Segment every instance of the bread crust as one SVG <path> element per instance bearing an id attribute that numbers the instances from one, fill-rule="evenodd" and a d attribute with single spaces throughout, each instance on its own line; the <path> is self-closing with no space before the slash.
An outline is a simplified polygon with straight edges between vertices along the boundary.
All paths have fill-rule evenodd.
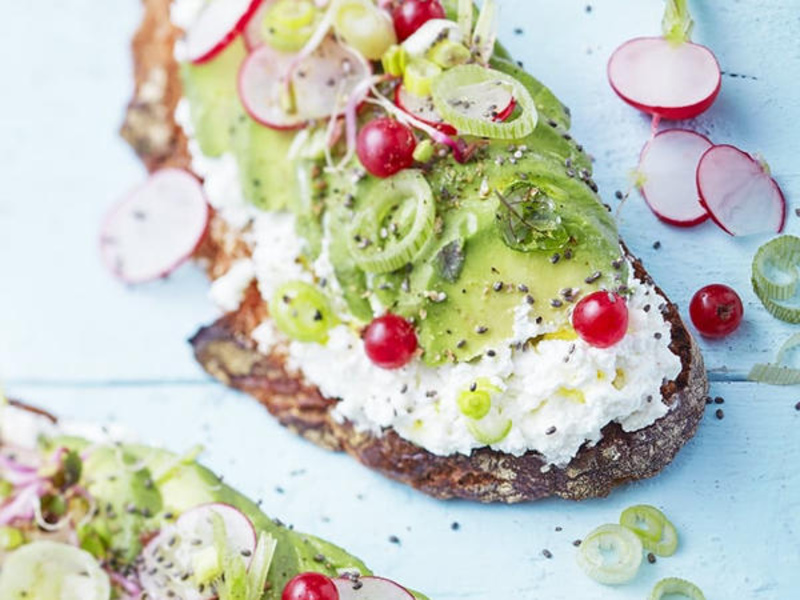
<path id="1" fill-rule="evenodd" d="M 665 302 L 663 313 L 672 330 L 671 350 L 681 359 L 682 370 L 677 379 L 662 386 L 663 401 L 671 408 L 665 416 L 644 429 L 627 433 L 615 422 L 604 427 L 602 440 L 594 446 L 585 445 L 565 468 L 546 468 L 541 456 L 533 451 L 518 457 L 484 448 L 467 455 L 437 456 L 405 440 L 390 429 L 380 436 L 359 432 L 348 422 L 338 423 L 331 414 L 337 400 L 324 397 L 317 388 L 304 381 L 302 374 L 289 371 L 281 353 L 261 354 L 249 334 L 267 315 L 266 307 L 254 285 L 250 287 L 240 308 L 201 330 L 190 340 L 200 364 L 215 378 L 256 398 L 285 426 L 326 449 L 348 452 L 364 465 L 440 499 L 459 498 L 477 501 L 513 503 L 555 496 L 575 501 L 608 495 L 612 489 L 627 482 L 653 476 L 670 463 L 680 448 L 694 435 L 704 412 L 708 384 L 701 354 L 675 307 L 657 287 Z M 133 41 L 136 85 L 122 132 L 150 171 L 169 166 L 188 168 L 190 163 L 185 136 L 172 115 L 181 96 L 178 68 L 172 52 L 178 32 L 169 22 L 169 0 L 143 0 L 145 11 L 143 22 Z M 214 278 L 225 273 L 233 260 L 246 255 L 248 250 L 219 217 L 214 216 L 208 234 L 196 255 Z M 633 260 L 635 277 L 652 283 L 641 262 Z"/>

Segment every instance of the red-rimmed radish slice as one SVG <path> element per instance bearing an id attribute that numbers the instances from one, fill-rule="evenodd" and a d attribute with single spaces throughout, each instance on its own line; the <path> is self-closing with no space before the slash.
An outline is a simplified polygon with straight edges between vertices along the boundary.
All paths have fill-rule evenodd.
<path id="1" fill-rule="evenodd" d="M 239 95 L 245 108 L 252 118 L 264 125 L 276 129 L 292 129 L 304 126 L 307 121 L 326 118 L 343 113 L 352 91 L 371 74 L 366 64 L 350 50 L 343 47 L 331 38 L 327 38 L 312 54 L 300 62 L 293 70 L 291 87 L 285 84 L 285 77 L 293 65 L 295 56 L 279 52 L 268 45 L 263 45 L 250 54 L 244 62 L 239 75 Z M 293 95 L 294 109 L 290 114 L 284 108 L 284 95 L 288 93 L 290 87 Z"/>
<path id="2" fill-rule="evenodd" d="M 201 64 L 212 59 L 229 45 L 241 32 L 255 12 L 261 0 L 225 0 L 207 2 L 196 20 L 186 33 L 184 41 L 186 46 L 188 60 L 195 64 Z"/>
<path id="3" fill-rule="evenodd" d="M 209 222 L 209 208 L 201 183 L 192 174 L 180 169 L 164 169 L 153 174 L 146 182 L 113 208 L 107 217 L 102 228 L 100 241 L 102 257 L 110 270 L 118 277 L 127 283 L 140 283 L 160 278 L 173 271 L 192 255 L 204 237 Z"/>
<path id="4" fill-rule="evenodd" d="M 252 557 L 255 550 L 257 537 L 252 523 L 241 511 L 229 505 L 216 503 L 198 506 L 181 515 L 175 524 L 167 526 L 144 547 L 138 567 L 139 580 L 148 597 L 159 598 L 173 597 L 188 600 L 209 600 L 216 597 L 212 587 L 200 584 L 192 574 L 201 564 L 214 563 L 204 558 L 215 545 L 214 530 L 214 515 L 218 515 L 224 524 L 228 550 L 244 557 Z"/>
<path id="5" fill-rule="evenodd" d="M 276 0 L 261 0 L 259 5 L 256 9 L 244 28 L 242 33 L 247 50 L 251 52 L 264 44 L 262 33 L 262 28 L 265 15 L 269 7 Z"/>
<path id="6" fill-rule="evenodd" d="M 406 91 L 403 85 L 398 85 L 395 91 L 395 104 L 403 111 L 415 117 L 424 123 L 429 125 L 448 135 L 456 135 L 457 131 L 454 127 L 444 122 L 433 104 L 432 97 L 423 97 L 412 94 Z"/>
<path id="7" fill-rule="evenodd" d="M 715 56 L 707 47 L 689 42 L 675 43 L 660 37 L 642 37 L 628 41 L 616 49 L 609 60 L 607 71 L 609 81 L 616 94 L 630 105 L 644 112 L 664 118 L 677 120 L 695 117 L 709 108 L 717 97 L 721 84 L 721 71 Z"/>
<path id="8" fill-rule="evenodd" d="M 384 578 L 371 576 L 352 578 L 341 577 L 333 580 L 339 594 L 339 600 L 414 600 L 414 596 L 399 584 Z"/>
<path id="9" fill-rule="evenodd" d="M 781 189 L 771 176 L 766 165 L 750 155 L 731 145 L 718 145 L 708 149 L 701 158 L 697 169 L 696 182 L 701 201 L 714 221 L 729 234 L 739 236 L 781 232 L 784 226 L 786 217 L 786 203 Z"/>
<path id="10" fill-rule="evenodd" d="M 483 84 L 471 85 L 470 97 L 473 101 L 469 109 L 463 111 L 463 115 L 474 118 L 485 118 L 488 114 L 493 121 L 502 122 L 509 118 L 513 113 L 516 107 L 516 101 L 512 94 L 503 86 Z M 457 129 L 449 123 L 444 122 L 436 108 L 431 97 L 421 97 L 408 92 L 403 85 L 398 85 L 395 92 L 395 104 L 402 110 L 429 125 L 448 135 L 457 135 Z"/>
<path id="11" fill-rule="evenodd" d="M 640 190 L 651 210 L 663 221 L 677 226 L 688 227 L 699 224 L 708 218 L 708 213 L 700 201 L 696 183 L 697 166 L 701 157 L 713 144 L 705 137 L 692 131 L 680 129 L 661 131 L 649 141 L 642 150 L 638 171 L 642 180 Z"/>

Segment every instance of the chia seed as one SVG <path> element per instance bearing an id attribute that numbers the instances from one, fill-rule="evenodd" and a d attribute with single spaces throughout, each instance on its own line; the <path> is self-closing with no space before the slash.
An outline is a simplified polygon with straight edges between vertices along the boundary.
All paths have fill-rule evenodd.
<path id="1" fill-rule="evenodd" d="M 715 411 L 715 415 L 718 420 L 722 420 L 724 417 L 724 413 L 723 409 L 719 408 Z"/>
<path id="2" fill-rule="evenodd" d="M 451 525 L 451 530 L 454 531 L 458 531 L 460 528 L 460 524 L 457 522 L 453 522 Z"/>
<path id="3" fill-rule="evenodd" d="M 558 263 L 561 257 L 561 255 L 557 253 L 555 253 L 550 257 L 550 261 L 553 265 L 554 264 Z"/>
<path id="4" fill-rule="evenodd" d="M 657 241 L 653 243 L 653 249 L 657 250 L 661 248 L 661 242 L 659 241 Z"/>
<path id="5" fill-rule="evenodd" d="M 714 403 L 719 405 L 724 404 L 724 398 L 718 396 L 714 398 Z"/>
<path id="6" fill-rule="evenodd" d="M 543 549 L 542 551 L 542 555 L 546 558 L 548 559 L 552 559 L 553 556 L 551 552 L 547 549 Z"/>
<path id="7" fill-rule="evenodd" d="M 555 432 L 556 434 L 557 428 L 554 426 L 550 426 L 545 432 L 546 435 L 553 435 Z"/>
<path id="8" fill-rule="evenodd" d="M 492 287 L 494 291 L 498 292 L 502 290 L 504 286 L 503 282 L 502 281 L 498 281 L 494 283 Z"/>
<path id="9" fill-rule="evenodd" d="M 656 556 L 651 552 L 647 554 L 647 559 L 650 564 L 655 564 L 656 562 Z"/>
<path id="10" fill-rule="evenodd" d="M 390 543 L 398 545 L 400 545 L 400 541 L 399 537 L 395 535 L 391 535 L 388 539 Z"/>
<path id="11" fill-rule="evenodd" d="M 602 277 L 602 275 L 601 271 L 596 271 L 590 275 L 583 280 L 588 284 L 592 284 L 598 280 Z"/>
<path id="12" fill-rule="evenodd" d="M 476 327 L 475 332 L 480 335 L 484 334 L 488 332 L 488 327 L 484 326 L 480 326 Z"/>

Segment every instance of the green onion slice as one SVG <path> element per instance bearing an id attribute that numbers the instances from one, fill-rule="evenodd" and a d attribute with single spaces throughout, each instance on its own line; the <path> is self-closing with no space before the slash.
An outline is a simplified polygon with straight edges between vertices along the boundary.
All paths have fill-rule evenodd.
<path id="1" fill-rule="evenodd" d="M 436 63 L 423 59 L 413 59 L 406 67 L 403 73 L 403 84 L 405 89 L 412 94 L 421 97 L 426 97 L 430 95 L 432 83 L 442 70 Z"/>
<path id="2" fill-rule="evenodd" d="M 529 135 L 536 127 L 538 116 L 534 101 L 525 87 L 515 78 L 495 70 L 473 65 L 461 65 L 445 71 L 433 81 L 431 88 L 434 105 L 444 121 L 454 126 L 462 134 L 498 139 L 518 139 Z M 518 114 L 503 122 L 496 122 L 497 117 L 512 101 L 516 101 Z"/>
<path id="3" fill-rule="evenodd" d="M 668 557 L 673 555 L 677 550 L 679 540 L 677 530 L 669 520 L 665 519 L 663 526 L 661 537 L 657 542 L 652 542 L 648 540 L 643 540 L 643 544 L 646 549 L 661 557 Z"/>
<path id="4" fill-rule="evenodd" d="M 318 24 L 319 13 L 314 4 L 311 0 L 280 0 L 269 8 L 265 15 L 262 25 L 262 35 L 267 43 L 278 50 L 286 52 L 295 52 L 301 49 L 313 34 Z"/>
<path id="5" fill-rule="evenodd" d="M 749 380 L 761 383 L 765 383 L 775 385 L 795 385 L 800 384 L 800 369 L 794 368 L 784 365 L 785 356 L 787 352 L 800 345 L 800 334 L 793 334 L 781 347 L 778 352 L 774 363 L 759 363 L 754 365 L 748 376 Z"/>
<path id="6" fill-rule="evenodd" d="M 692 600 L 705 600 L 704 594 L 695 584 L 680 578 L 671 577 L 660 580 L 653 589 L 648 600 L 660 600 L 666 596 L 675 595 L 679 595 Z"/>
<path id="7" fill-rule="evenodd" d="M 586 574 L 597 582 L 608 585 L 615 585 L 625 583 L 634 578 L 640 567 L 643 554 L 643 547 L 642 542 L 638 536 L 630 530 L 617 524 L 607 524 L 599 527 L 586 536 L 579 548 L 577 556 L 577 563 Z"/>
<path id="8" fill-rule="evenodd" d="M 508 436 L 513 424 L 511 420 L 503 417 L 498 411 L 493 411 L 479 420 L 468 420 L 467 427 L 469 431 L 478 442 L 487 446 L 499 443 Z"/>
<path id="9" fill-rule="evenodd" d="M 279 286 L 276 290 L 269 305 L 271 315 L 278 329 L 294 340 L 324 344 L 328 339 L 328 331 L 338 322 L 330 307 L 327 297 L 312 284 L 301 281 L 292 281 Z"/>
<path id="10" fill-rule="evenodd" d="M 390 178 L 381 180 L 363 200 L 357 211 L 349 238 L 350 253 L 357 265 L 366 272 L 383 273 L 394 271 L 414 260 L 433 233 L 436 209 L 432 191 L 421 171 L 407 168 Z"/>
<path id="11" fill-rule="evenodd" d="M 472 44 L 477 60 L 483 64 L 487 64 L 493 55 L 498 33 L 497 5 L 495 0 L 484 0 L 472 36 Z"/>
<path id="12" fill-rule="evenodd" d="M 752 282 L 755 293 L 767 310 L 778 319 L 795 324 L 800 323 L 800 307 L 792 306 L 787 306 L 784 302 L 792 298 L 796 295 L 799 277 L 797 268 L 800 263 L 800 238 L 790 235 L 782 235 L 761 246 L 755 255 L 752 265 Z"/>
<path id="13" fill-rule="evenodd" d="M 623 511 L 620 517 L 620 525 L 634 532 L 643 542 L 648 541 L 656 544 L 661 538 L 664 525 L 667 520 L 663 513 L 653 506 L 647 505 L 636 505 L 628 508 Z"/>

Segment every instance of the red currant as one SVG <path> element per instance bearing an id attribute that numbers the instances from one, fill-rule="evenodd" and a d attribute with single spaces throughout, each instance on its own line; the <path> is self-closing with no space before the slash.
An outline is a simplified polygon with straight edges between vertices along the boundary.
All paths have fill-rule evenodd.
<path id="1" fill-rule="evenodd" d="M 378 366 L 387 369 L 395 369 L 406 365 L 412 358 L 418 346 L 417 337 L 412 325 L 402 317 L 392 314 L 387 314 L 373 320 L 367 328 L 363 336 L 365 351 L 372 362 Z"/>
<path id="2" fill-rule="evenodd" d="M 607 348 L 621 341 L 627 332 L 629 314 L 625 299 L 615 293 L 606 291 L 597 291 L 582 299 L 576 306 L 573 312 L 572 319 L 573 326 L 580 337 L 590 345 L 601 348 Z"/>
<path id="3" fill-rule="evenodd" d="M 281 596 L 282 600 L 339 600 L 339 594 L 334 584 L 330 578 L 320 573 L 308 572 L 297 575 L 286 585 Z"/>
<path id="4" fill-rule="evenodd" d="M 358 156 L 363 166 L 374 176 L 383 178 L 391 176 L 413 164 L 413 155 L 416 145 L 416 141 L 412 131 L 394 119 L 386 118 L 380 118 L 367 123 L 361 130 L 358 137 L 356 147 Z"/>
<path id="5" fill-rule="evenodd" d="M 395 30 L 399 41 L 404 41 L 416 31 L 426 22 L 432 19 L 442 19 L 446 18 L 445 12 L 439 0 L 404 0 L 393 12 L 393 18 Z"/>
<path id="6" fill-rule="evenodd" d="M 716 338 L 727 336 L 738 328 L 742 320 L 744 311 L 740 296 L 731 288 L 722 284 L 713 284 L 701 288 L 693 297 L 690 304 L 690 314 L 692 322 L 698 331 L 705 337 Z"/>

